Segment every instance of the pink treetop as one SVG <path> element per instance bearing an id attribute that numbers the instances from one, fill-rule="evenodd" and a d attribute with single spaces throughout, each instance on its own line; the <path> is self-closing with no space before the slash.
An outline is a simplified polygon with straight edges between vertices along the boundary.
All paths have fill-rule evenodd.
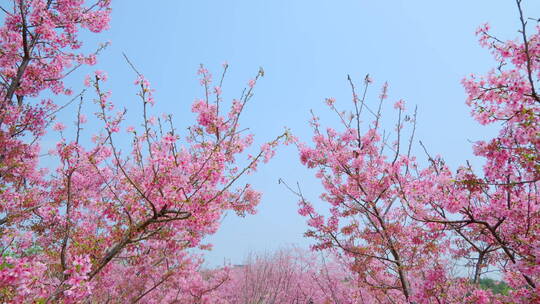
<path id="1" fill-rule="evenodd" d="M 99 110 L 96 115 L 103 122 L 103 131 L 94 136 L 94 147 L 87 149 L 79 144 L 83 131 L 79 108 L 76 136 L 73 140 L 61 139 L 55 152 L 62 163 L 48 184 L 47 192 L 51 199 L 46 206 L 37 210 L 37 224 L 32 227 L 37 243 L 45 254 L 38 256 L 43 264 L 50 265 L 50 275 L 39 283 L 54 287 L 43 299 L 76 302 L 83 298 L 110 299 L 119 298 L 159 304 L 160 299 L 185 296 L 187 289 L 177 289 L 190 279 L 202 302 L 208 282 L 195 275 L 200 262 L 186 253 L 186 249 L 195 247 L 206 248 L 201 242 L 203 237 L 216 231 L 224 210 L 233 210 L 239 214 L 254 213 L 261 196 L 248 184 L 235 188 L 236 180 L 244 174 L 254 171 L 259 162 L 265 160 L 285 134 L 263 145 L 259 153 L 247 161 L 245 166 L 237 165 L 238 157 L 252 142 L 252 135 L 244 135 L 239 124 L 239 115 L 253 94 L 251 87 L 239 101 L 235 102 L 225 116 L 220 115 L 221 97 L 216 93 L 214 102 L 208 99 L 195 101 L 192 110 L 197 115 L 197 123 L 190 127 L 188 135 L 183 139 L 174 127 L 172 115 L 153 122 L 148 112 L 152 104 L 149 83 L 140 76 L 136 82 L 143 107 L 141 128 L 130 128 L 128 132 L 132 135 L 131 153 L 123 154 L 117 143 L 117 135 L 121 133 L 125 111 L 115 112 L 109 93 L 102 91 L 103 75 L 97 73 L 90 83 L 98 94 L 95 103 Z M 87 263 L 85 267 L 76 266 L 79 260 Z M 73 266 L 78 272 L 80 276 L 73 276 Z M 115 284 L 111 285 L 111 279 L 116 277 Z"/>
<path id="2" fill-rule="evenodd" d="M 403 128 L 405 124 L 414 123 L 416 114 L 412 117 L 405 115 L 403 101 L 397 102 L 398 118 L 396 126 L 397 138 L 393 144 L 388 142 L 388 137 L 381 134 L 380 120 L 383 103 L 387 98 L 388 85 L 384 83 L 376 109 L 366 102 L 366 94 L 372 80 L 366 75 L 362 97 L 358 96 L 354 85 L 349 78 L 353 94 L 353 111 L 348 113 L 337 110 L 334 99 L 327 99 L 327 104 L 338 116 L 342 125 L 342 132 L 327 127 L 324 132 L 316 115 L 310 122 L 314 130 L 313 147 L 299 143 L 300 161 L 309 168 L 316 168 L 316 177 L 320 179 L 326 191 L 319 197 L 329 206 L 326 216 L 316 210 L 314 206 L 306 200 L 300 189 L 294 191 L 300 198 L 300 214 L 307 217 L 310 228 L 305 235 L 318 240 L 313 250 L 328 250 L 342 254 L 347 267 L 359 277 L 359 287 L 369 299 L 363 302 L 375 301 L 407 303 L 416 297 L 427 273 L 435 269 L 444 269 L 442 256 L 447 252 L 444 245 L 447 240 L 445 233 L 412 219 L 402 207 L 402 186 L 415 181 L 412 172 L 417 167 L 414 157 L 410 156 L 414 127 L 407 145 L 403 143 Z M 371 124 L 365 127 L 360 116 L 364 113 L 372 118 Z"/>

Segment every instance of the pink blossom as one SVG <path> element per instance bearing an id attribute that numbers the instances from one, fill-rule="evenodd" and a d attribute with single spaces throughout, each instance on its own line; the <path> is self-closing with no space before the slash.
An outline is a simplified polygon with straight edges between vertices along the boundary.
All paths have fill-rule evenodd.
<path id="1" fill-rule="evenodd" d="M 255 79 L 251 79 L 252 80 L 249 80 L 248 85 L 251 89 L 252 88 L 255 86 L 256 82 L 256 81 Z"/>
<path id="2" fill-rule="evenodd" d="M 394 109 L 398 109 L 404 111 L 405 109 L 405 104 L 404 100 L 401 99 L 399 100 L 398 101 L 394 103 Z"/>
<path id="3" fill-rule="evenodd" d="M 90 75 L 86 75 L 84 80 L 84 84 L 86 87 L 90 87 L 91 83 L 91 79 Z"/>
<path id="4" fill-rule="evenodd" d="M 65 126 L 63 123 L 56 123 L 53 127 L 54 130 L 57 131 L 61 131 L 65 130 L 66 127 Z"/>
<path id="5" fill-rule="evenodd" d="M 325 102 L 328 106 L 333 106 L 335 102 L 335 98 L 327 98 L 326 97 Z"/>
<path id="6" fill-rule="evenodd" d="M 106 82 L 108 77 L 106 72 L 100 70 L 96 70 L 95 73 L 95 77 L 99 80 L 104 82 L 105 80 Z"/>

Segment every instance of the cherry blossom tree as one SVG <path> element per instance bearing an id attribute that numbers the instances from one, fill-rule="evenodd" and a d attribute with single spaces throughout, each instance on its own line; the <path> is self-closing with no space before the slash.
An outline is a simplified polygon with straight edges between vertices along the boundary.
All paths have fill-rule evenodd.
<path id="1" fill-rule="evenodd" d="M 105 72 L 97 71 L 85 79 L 86 92 L 74 96 L 63 80 L 80 66 L 94 64 L 99 53 L 106 45 L 97 46 L 94 53 L 82 54 L 79 33 L 83 28 L 98 34 L 109 26 L 110 0 L 13 0 L 0 7 L 5 17 L 0 33 L 0 301 L 18 303 L 470 303 L 540 303 L 540 222 L 538 188 L 540 184 L 540 83 L 540 25 L 523 13 L 522 0 L 516 0 L 520 24 L 518 40 L 503 41 L 491 35 L 487 24 L 477 31 L 481 44 L 492 52 L 498 67 L 483 76 L 469 76 L 463 82 L 474 118 L 482 125 L 497 124 L 500 131 L 495 138 L 473 144 L 474 153 L 486 162 L 480 170 L 467 163 L 453 172 L 441 157 L 426 153 L 428 161 L 425 166 L 411 154 L 415 131 L 416 112 L 407 112 L 403 100 L 394 103 L 397 119 L 392 136 L 383 131 L 381 118 L 389 87 L 384 83 L 377 103 L 370 102 L 368 90 L 373 81 L 367 75 L 360 90 L 349 77 L 352 93 L 352 112 L 339 111 L 333 98 L 325 101 L 341 122 L 341 130 L 325 128 L 314 114 L 311 123 L 314 133 L 312 146 L 297 141 L 301 162 L 315 171 L 325 190 L 321 197 L 328 209 L 322 212 L 306 199 L 300 187 L 286 186 L 300 197 L 300 214 L 307 217 L 310 228 L 306 235 L 317 240 L 312 249 L 329 252 L 322 261 L 317 255 L 284 250 L 270 256 L 254 256 L 241 267 L 203 270 L 203 259 L 194 249 L 207 249 L 202 238 L 217 231 L 223 212 L 232 211 L 242 215 L 254 213 L 262 195 L 240 179 L 271 158 L 280 143 L 294 140 L 286 132 L 247 155 L 254 137 L 239 125 L 241 114 L 253 96 L 256 83 L 265 73 L 261 70 L 248 83 L 241 96 L 229 103 L 222 98 L 222 84 L 229 65 L 225 65 L 217 82 L 203 65 L 198 72 L 205 96 L 191 105 L 197 121 L 184 133 L 177 128 L 171 115 L 156 117 L 151 112 L 155 102 L 149 81 L 127 60 L 136 75 L 137 98 L 142 106 L 139 126 L 126 126 L 127 110 L 115 108 Z M 494 270 L 510 288 L 501 295 L 481 288 L 481 280 Z M 47 130 L 57 136 L 56 147 L 45 154 L 39 147 Z M 66 107 L 76 108 L 73 125 L 56 119 L 56 114 Z M 47 171 L 43 155 L 55 160 L 56 168 Z M 66 105 L 54 100 L 65 96 L 72 98 Z M 88 119 L 100 127 L 89 133 Z"/>
<path id="2" fill-rule="evenodd" d="M 484 76 L 470 76 L 463 81 L 468 96 L 467 103 L 472 109 L 472 115 L 482 125 L 499 124 L 499 135 L 489 141 L 477 141 L 473 147 L 475 154 L 486 161 L 479 173 L 469 164 L 460 168 L 453 174 L 441 160 L 430 158 L 432 165 L 421 173 L 417 188 L 427 190 L 433 194 L 419 196 L 414 189 L 406 190 L 413 208 L 420 211 L 419 219 L 428 222 L 441 224 L 454 235 L 459 246 L 459 254 L 473 256 L 474 277 L 473 281 L 478 284 L 481 273 L 490 269 L 501 272 L 504 280 L 512 287 L 510 300 L 521 303 L 538 302 L 540 275 L 538 227 L 540 218 L 539 207 L 540 164 L 539 160 L 540 136 L 540 99 L 537 91 L 540 73 L 540 28 L 536 19 L 527 18 L 522 8 L 522 0 L 516 0 L 520 24 L 519 39 L 503 41 L 491 35 L 487 24 L 477 30 L 481 45 L 489 49 L 498 65 Z"/>
<path id="3" fill-rule="evenodd" d="M 320 255 L 293 248 L 285 248 L 269 254 L 250 254 L 243 264 L 231 267 L 230 272 L 230 278 L 219 292 L 227 303 L 235 304 L 268 303 L 286 303 L 313 304 L 334 303 L 338 304 L 355 303 L 355 298 L 359 296 L 354 287 L 355 281 L 354 273 L 349 272 L 347 268 L 336 262 L 336 257 Z"/>
<path id="4" fill-rule="evenodd" d="M 238 185 L 238 178 L 256 170 L 258 164 L 271 158 L 278 143 L 287 139 L 286 133 L 263 145 L 253 156 L 243 153 L 253 143 L 253 136 L 240 127 L 240 115 L 253 95 L 256 82 L 263 74 L 262 70 L 249 82 L 241 97 L 228 105 L 221 98 L 221 85 L 228 65 L 217 83 L 213 84 L 212 76 L 202 65 L 199 71 L 206 98 L 194 101 L 192 108 L 197 120 L 185 135 L 175 127 L 172 116 L 157 118 L 150 113 L 154 102 L 149 82 L 136 69 L 138 96 L 143 108 L 140 127 L 125 126 L 126 109 L 117 110 L 106 87 L 107 74 L 100 71 L 86 78 L 87 94 L 77 96 L 71 101 L 79 100 L 72 132 L 53 117 L 63 106 L 49 99 L 38 102 L 41 92 L 49 89 L 55 94 L 72 94 L 62 80 L 81 64 L 94 64 L 96 53 L 87 55 L 76 53 L 81 44 L 76 35 L 81 27 L 97 33 L 107 28 L 110 9 L 110 1 L 48 0 L 18 0 L 3 8 L 6 24 L 0 29 L 2 49 L 0 72 L 2 79 L 0 121 L 0 222 L 2 259 L 0 269 L 0 297 L 3 302 L 73 303 L 78 302 L 215 303 L 210 293 L 226 279 L 226 270 L 209 277 L 199 270 L 202 260 L 187 249 L 209 247 L 201 243 L 203 236 L 216 232 L 222 213 L 229 209 L 241 215 L 254 212 L 261 195 L 248 184 Z M 49 172 L 44 169 L 39 157 L 41 139 L 50 125 L 59 137 L 55 148 L 47 154 L 58 159 L 59 167 Z M 102 125 L 95 134 L 87 133 L 87 112 L 95 112 L 95 119 Z M 94 92 L 93 104 L 84 103 L 90 92 Z M 92 138 L 92 144 L 83 146 L 84 138 Z M 132 138 L 127 150 L 122 149 L 127 145 L 123 138 Z"/>
<path id="5" fill-rule="evenodd" d="M 378 301 L 385 303 L 528 303 L 539 301 L 538 221 L 540 217 L 538 191 L 540 181 L 539 138 L 540 101 L 537 91 L 540 74 L 540 44 L 538 20 L 525 17 L 521 0 L 517 0 L 520 25 L 518 40 L 503 41 L 491 35 L 487 24 L 478 30 L 481 44 L 492 52 L 498 67 L 482 77 L 470 76 L 463 81 L 474 118 L 482 124 L 500 124 L 500 134 L 489 141 L 480 141 L 474 144 L 474 153 L 486 160 L 481 172 L 476 172 L 470 164 L 460 167 L 454 174 L 440 156 L 432 157 L 427 153 L 429 164 L 424 170 L 411 153 L 414 140 L 416 114 L 406 115 L 403 100 L 394 104 L 398 117 L 393 138 L 381 131 L 381 105 L 386 98 L 387 84 L 383 86 L 378 105 L 370 103 L 366 98 L 371 81 L 367 75 L 360 95 L 351 81 L 354 110 L 340 113 L 333 98 L 326 101 L 331 110 L 337 113 L 343 131 L 330 128 L 323 129 L 315 114 L 311 122 L 314 131 L 313 146 L 298 142 L 301 163 L 314 170 L 326 190 L 321 196 L 329 211 L 321 213 L 305 198 L 300 189 L 286 186 L 300 197 L 300 214 L 307 217 L 310 228 L 306 235 L 317 240 L 314 249 L 338 252 L 355 260 L 349 267 L 363 279 L 362 286 Z M 497 271 L 510 287 L 509 295 L 496 294 L 480 288 L 480 280 L 487 271 Z M 405 124 L 411 125 L 406 136 Z M 371 122 L 363 125 L 364 116 Z M 535 28 L 529 27 L 530 23 L 537 23 Z"/>
<path id="6" fill-rule="evenodd" d="M 412 171 L 416 169 L 415 159 L 410 154 L 413 137 L 415 116 L 404 116 L 404 101 L 397 101 L 394 106 L 398 112 L 396 127 L 397 137 L 395 143 L 390 143 L 388 136 L 382 135 L 380 121 L 382 104 L 387 98 L 388 85 L 384 83 L 376 109 L 366 103 L 367 91 L 373 80 L 366 76 L 362 93 L 358 96 L 356 87 L 349 78 L 352 89 L 354 110 L 350 113 L 337 110 L 334 99 L 327 99 L 326 103 L 338 116 L 343 128 L 341 132 L 331 128 L 323 129 L 317 116 L 313 116 L 311 122 L 314 132 L 312 147 L 299 142 L 300 158 L 306 167 L 316 169 L 316 177 L 320 179 L 325 190 L 321 197 L 329 206 L 327 216 L 320 212 L 305 198 L 299 187 L 295 189 L 287 185 L 300 199 L 300 214 L 307 217 L 310 228 L 305 235 L 317 241 L 313 250 L 329 250 L 347 257 L 349 268 L 357 274 L 370 299 L 384 303 L 392 301 L 406 303 L 415 297 L 415 285 L 420 284 L 419 277 L 426 276 L 433 269 L 444 269 L 442 257 L 446 252 L 443 244 L 447 239 L 445 234 L 411 218 L 401 205 L 402 185 L 415 181 Z M 403 144 L 403 126 L 412 122 L 413 127 L 407 144 Z M 363 127 L 361 121 L 363 112 L 373 118 L 370 125 Z"/>
<path id="7" fill-rule="evenodd" d="M 41 250 L 35 244 L 35 236 L 31 229 L 35 223 L 29 218 L 34 217 L 37 210 L 47 204 L 45 172 L 38 165 L 39 142 L 60 106 L 49 99 L 38 100 L 38 94 L 48 88 L 55 94 L 71 95 L 71 91 L 63 86 L 63 78 L 76 68 L 84 64 L 95 64 L 95 54 L 83 54 L 77 51 L 83 45 L 78 39 L 78 32 L 82 27 L 96 33 L 106 29 L 109 21 L 110 5 L 109 1 L 92 1 L 83 6 L 83 1 L 34 1 L 18 0 L 1 7 L 4 14 L 4 24 L 0 29 L 0 180 L 0 228 L 2 239 L 2 263 L 0 281 L 2 301 L 24 299 L 46 270 L 46 266 L 36 258 L 36 253 Z"/>

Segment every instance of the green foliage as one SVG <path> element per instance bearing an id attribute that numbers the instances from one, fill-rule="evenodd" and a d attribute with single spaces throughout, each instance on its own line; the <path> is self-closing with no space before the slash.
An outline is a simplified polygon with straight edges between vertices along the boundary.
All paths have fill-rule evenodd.
<path id="1" fill-rule="evenodd" d="M 13 265 L 5 261 L 2 261 L 2 263 L 0 263 L 0 271 L 5 269 L 8 268 L 13 268 Z"/>
<path id="2" fill-rule="evenodd" d="M 488 278 L 484 278 L 480 280 L 480 287 L 483 289 L 490 290 L 495 294 L 508 295 L 509 292 L 511 288 L 506 283 L 502 281 L 498 281 Z"/>

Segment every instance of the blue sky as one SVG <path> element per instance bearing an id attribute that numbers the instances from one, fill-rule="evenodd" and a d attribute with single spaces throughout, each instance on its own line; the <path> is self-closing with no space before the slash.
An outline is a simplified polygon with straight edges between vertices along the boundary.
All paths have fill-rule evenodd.
<path id="1" fill-rule="evenodd" d="M 124 51 L 151 82 L 156 91 L 155 114 L 173 113 L 181 126 L 185 126 L 194 119 L 190 112 L 192 100 L 203 95 L 195 73 L 201 62 L 217 75 L 224 60 L 230 64 L 230 71 L 223 87 L 224 95 L 228 100 L 238 96 L 248 80 L 263 66 L 266 76 L 258 83 L 255 95 L 244 114 L 243 126 L 250 128 L 259 144 L 276 136 L 287 126 L 303 141 L 309 141 L 311 133 L 307 122 L 312 108 L 328 125 L 335 125 L 336 119 L 326 108 L 323 102 L 326 97 L 336 97 L 338 107 L 350 109 L 350 89 L 346 80 L 347 73 L 359 83 L 368 72 L 375 81 L 368 98 L 374 104 L 381 85 L 387 80 L 390 85 L 389 104 L 402 97 L 410 108 L 418 104 L 417 138 L 424 142 L 432 154 L 442 154 L 453 167 L 472 157 L 470 142 L 488 137 L 494 131 L 479 126 L 470 117 L 460 79 L 471 73 L 482 73 L 494 66 L 489 53 L 478 46 L 474 32 L 481 23 L 490 22 L 496 35 L 504 39 L 517 37 L 518 19 L 514 0 L 457 0 L 451 1 L 403 0 L 355 1 L 291 0 L 258 1 L 230 0 L 136 1 L 114 0 L 111 29 L 100 35 L 84 35 L 85 48 L 92 49 L 101 41 L 111 41 L 112 45 L 102 53 L 97 66 L 82 69 L 71 76 L 67 83 L 76 91 L 81 89 L 84 75 L 96 69 L 107 70 L 110 79 L 108 86 L 116 103 L 127 108 L 132 117 L 138 118 L 139 110 L 133 84 L 134 75 L 121 56 Z M 321 188 L 311 172 L 300 165 L 295 147 L 282 147 L 271 162 L 246 179 L 264 194 L 258 215 L 242 218 L 229 214 L 223 219 L 221 231 L 207 239 L 215 246 L 207 255 L 209 265 L 217 265 L 225 261 L 239 264 L 250 251 L 270 250 L 289 244 L 308 246 L 310 241 L 303 238 L 306 221 L 296 213 L 296 198 L 277 182 L 280 177 L 291 183 L 300 182 L 308 199 L 317 201 Z M 540 3 L 528 0 L 525 12 L 532 17 L 539 17 Z M 391 129 L 395 113 L 386 111 L 386 128 Z M 67 111 L 61 115 L 66 119 L 74 114 Z"/>

